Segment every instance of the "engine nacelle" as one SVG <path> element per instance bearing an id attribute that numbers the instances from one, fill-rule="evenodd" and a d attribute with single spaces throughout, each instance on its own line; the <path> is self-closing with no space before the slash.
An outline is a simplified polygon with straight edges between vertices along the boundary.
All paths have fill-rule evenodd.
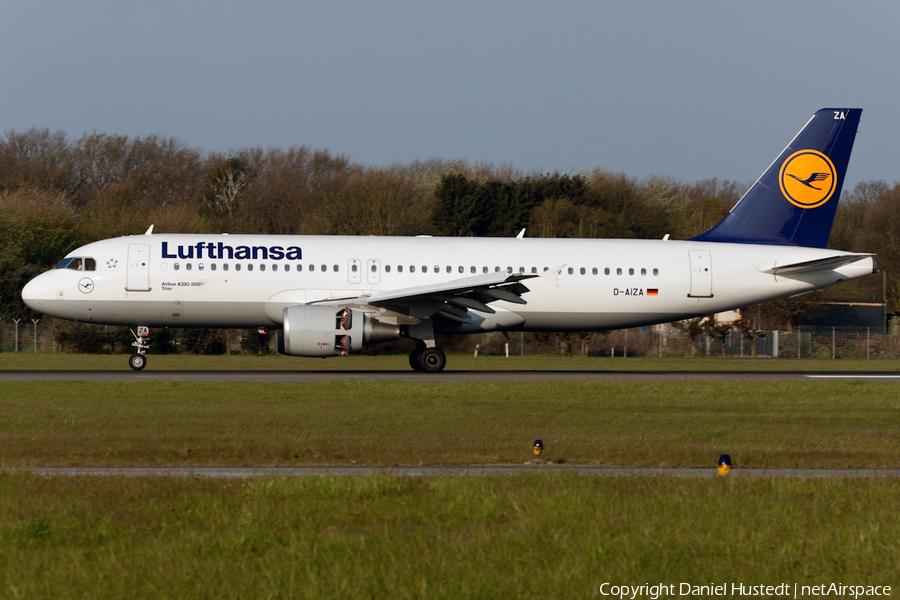
<path id="1" fill-rule="evenodd" d="M 283 329 L 277 332 L 276 336 L 278 352 L 287 355 L 309 357 L 322 357 L 346 355 L 357 352 L 365 345 L 399 339 L 399 327 L 382 323 L 359 310 L 327 306 L 301 304 L 287 307 L 283 311 Z"/>

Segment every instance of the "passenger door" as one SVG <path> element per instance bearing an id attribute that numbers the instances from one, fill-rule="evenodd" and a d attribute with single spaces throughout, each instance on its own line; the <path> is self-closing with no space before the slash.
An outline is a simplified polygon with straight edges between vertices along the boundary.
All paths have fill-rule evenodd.
<path id="1" fill-rule="evenodd" d="M 150 291 L 149 278 L 149 268 L 150 244 L 130 244 L 128 247 L 128 254 L 126 278 L 126 291 L 133 292 Z"/>
<path id="2" fill-rule="evenodd" d="M 712 288 L 712 274 L 711 255 L 709 251 L 701 250 L 689 250 L 691 276 L 689 297 L 701 297 L 699 298 L 713 297 Z"/>

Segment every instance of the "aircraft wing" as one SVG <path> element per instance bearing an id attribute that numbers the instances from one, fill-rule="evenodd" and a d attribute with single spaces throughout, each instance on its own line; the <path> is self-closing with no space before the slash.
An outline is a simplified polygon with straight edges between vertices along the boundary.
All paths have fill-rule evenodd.
<path id="1" fill-rule="evenodd" d="M 823 271 L 830 271 L 855 262 L 874 256 L 874 254 L 854 253 L 852 254 L 845 254 L 803 262 L 780 265 L 776 264 L 770 267 L 764 268 L 760 268 L 760 272 L 784 276 Z"/>
<path id="2" fill-rule="evenodd" d="M 527 304 L 521 296 L 530 290 L 520 281 L 541 276 L 537 274 L 525 274 L 501 272 L 487 274 L 453 280 L 441 283 L 365 294 L 356 297 L 338 298 L 330 298 L 314 302 L 310 304 L 344 305 L 362 307 L 385 308 L 418 319 L 438 316 L 461 323 L 469 322 L 468 313 L 470 309 L 490 314 L 497 312 L 487 304 L 500 300 L 518 304 Z"/>

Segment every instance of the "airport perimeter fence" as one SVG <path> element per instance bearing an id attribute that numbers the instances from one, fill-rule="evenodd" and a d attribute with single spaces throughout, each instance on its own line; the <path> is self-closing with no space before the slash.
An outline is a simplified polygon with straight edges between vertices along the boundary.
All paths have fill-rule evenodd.
<path id="1" fill-rule="evenodd" d="M 651 357 L 718 356 L 732 357 L 809 358 L 831 359 L 900 357 L 900 327 L 894 333 L 883 333 L 883 329 L 835 326 L 831 327 L 800 328 L 796 331 L 772 331 L 752 341 L 737 331 L 728 332 L 724 339 L 703 334 L 692 339 L 684 332 L 669 325 L 590 333 L 509 333 L 509 341 L 500 332 L 455 337 L 441 340 L 442 346 L 449 352 L 477 353 L 482 356 L 510 356 L 552 354 L 564 356 Z M 65 350 L 65 343 L 60 343 L 58 325 L 50 318 L 35 322 L 25 319 L 0 323 L 0 352 L 55 352 Z M 127 328 L 92 326 L 106 330 L 119 341 L 99 349 L 100 353 L 131 352 Z M 406 353 L 409 340 L 368 349 L 365 353 Z M 243 332 L 231 330 L 224 336 L 228 352 L 240 351 Z M 151 342 L 151 353 L 158 353 L 161 337 L 155 329 Z M 274 336 L 270 336 L 270 347 L 274 352 Z M 175 347 L 174 352 L 185 352 L 184 348 Z"/>
<path id="2" fill-rule="evenodd" d="M 653 328 L 633 328 L 601 333 L 535 334 L 511 333 L 509 342 L 499 333 L 469 336 L 467 344 L 480 354 L 509 356 L 544 354 L 620 357 L 660 357 L 709 356 L 775 358 L 817 358 L 828 359 L 853 358 L 900 357 L 900 330 L 893 334 L 883 334 L 884 328 L 848 327 L 844 326 L 800 328 L 796 331 L 769 331 L 752 340 L 737 331 L 730 331 L 724 338 L 707 335 L 699 335 L 692 339 L 688 334 L 669 325 Z"/>

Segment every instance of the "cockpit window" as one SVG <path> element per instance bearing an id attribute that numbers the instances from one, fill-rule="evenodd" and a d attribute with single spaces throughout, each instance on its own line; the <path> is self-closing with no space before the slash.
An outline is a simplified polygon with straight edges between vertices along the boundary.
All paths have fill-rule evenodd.
<path id="1" fill-rule="evenodd" d="M 70 257 L 64 259 L 57 264 L 55 268 L 60 269 L 80 270 L 89 271 L 94 271 L 96 268 L 96 264 L 95 259 L 83 257 Z"/>

